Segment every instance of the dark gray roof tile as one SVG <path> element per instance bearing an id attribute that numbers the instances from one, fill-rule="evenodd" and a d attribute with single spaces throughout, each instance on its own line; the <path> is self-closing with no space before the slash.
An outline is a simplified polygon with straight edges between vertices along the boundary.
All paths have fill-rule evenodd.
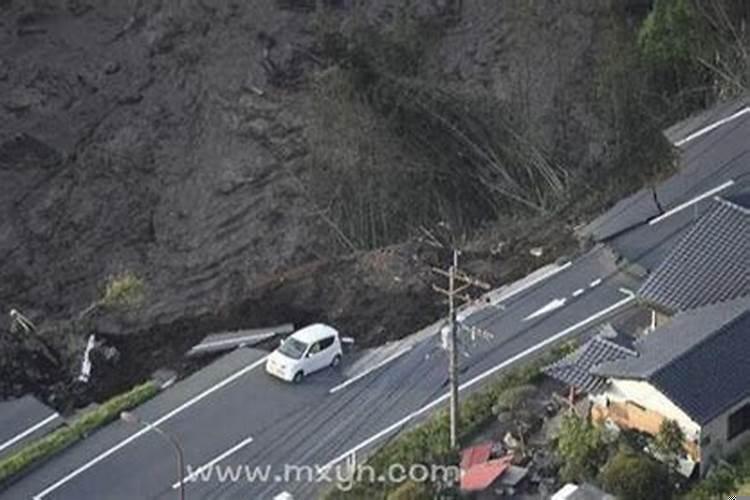
<path id="1" fill-rule="evenodd" d="M 709 306 L 679 314 L 668 324 L 652 332 L 636 345 L 639 355 L 601 364 L 592 369 L 593 374 L 605 377 L 644 380 L 655 386 L 699 424 L 705 424 L 738 401 L 750 396 L 750 296 Z"/>
<path id="2" fill-rule="evenodd" d="M 543 372 L 549 376 L 566 384 L 588 392 L 594 392 L 607 382 L 604 378 L 591 373 L 592 368 L 604 362 L 620 359 L 638 354 L 633 350 L 625 347 L 626 342 L 622 341 L 619 337 L 607 338 L 614 330 L 611 326 L 607 325 L 608 330 L 592 338 L 566 357 L 544 368 Z"/>
<path id="3" fill-rule="evenodd" d="M 750 210 L 737 204 L 717 198 L 712 208 L 699 219 L 663 262 L 649 277 L 639 291 L 639 298 L 669 312 L 683 311 L 744 296 L 750 294 Z"/>

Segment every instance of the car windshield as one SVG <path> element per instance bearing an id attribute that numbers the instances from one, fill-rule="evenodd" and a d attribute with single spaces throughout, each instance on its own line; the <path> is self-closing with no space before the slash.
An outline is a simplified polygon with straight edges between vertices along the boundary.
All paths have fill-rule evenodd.
<path id="1" fill-rule="evenodd" d="M 292 337 L 288 337 L 279 348 L 279 352 L 290 358 L 295 359 L 300 359 L 304 353 L 307 348 L 307 344 L 296 339 Z"/>

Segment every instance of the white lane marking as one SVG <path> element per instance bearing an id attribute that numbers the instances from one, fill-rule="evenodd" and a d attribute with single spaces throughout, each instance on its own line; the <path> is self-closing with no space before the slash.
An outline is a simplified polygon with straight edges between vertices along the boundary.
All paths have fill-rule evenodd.
<path id="1" fill-rule="evenodd" d="M 573 297 L 577 297 L 584 293 L 584 289 L 582 288 L 578 288 L 580 289 L 575 290 L 572 294 Z"/>
<path id="2" fill-rule="evenodd" d="M 38 422 L 0 445 L 0 451 L 10 447 L 24 438 L 47 425 L 48 424 L 59 417 L 59 414 L 56 412 L 51 415 Z"/>
<path id="3" fill-rule="evenodd" d="M 602 280 L 601 278 L 598 278 L 589 283 L 589 287 L 592 288 L 598 286 L 600 283 L 601 285 Z"/>
<path id="4" fill-rule="evenodd" d="M 714 130 L 719 127 L 740 117 L 750 112 L 750 107 L 746 107 L 741 110 L 723 119 L 717 121 L 699 130 L 676 142 L 675 145 L 679 147 L 705 134 Z"/>
<path id="5" fill-rule="evenodd" d="M 212 467 L 221 461 L 230 456 L 249 444 L 253 441 L 253 437 L 249 437 L 242 441 L 216 457 L 200 467 L 194 470 L 186 477 L 181 481 L 177 481 L 172 485 L 172 489 L 177 489 L 181 483 L 186 483 L 193 482 L 197 476 L 201 474 L 204 471 Z"/>
<path id="6" fill-rule="evenodd" d="M 559 299 L 555 299 L 550 302 L 536 311 L 532 313 L 523 319 L 523 321 L 527 321 L 537 317 L 541 316 L 559 308 L 564 306 L 568 300 L 565 298 L 561 298 Z"/>
<path id="7" fill-rule="evenodd" d="M 649 226 L 655 224 L 683 210 L 688 207 L 725 189 L 735 184 L 735 180 L 730 180 L 698 196 L 679 205 L 652 219 L 648 222 Z"/>
<path id="8" fill-rule="evenodd" d="M 491 375 L 513 363 L 547 346 L 603 317 L 637 299 L 634 294 L 628 293 L 628 297 L 617 302 L 535 345 L 519 353 L 478 375 L 459 386 L 459 391 L 467 389 Z M 414 418 L 434 408 L 449 398 L 449 391 L 438 398 L 379 432 L 325 464 L 322 470 L 327 471 L 336 464 L 369 445 L 403 426 Z"/>
<path id="9" fill-rule="evenodd" d="M 512 291 L 505 295 L 500 295 L 496 302 L 492 303 L 492 305 L 497 305 L 522 292 L 542 281 L 568 268 L 572 265 L 571 261 L 566 262 L 566 263 L 539 276 L 517 289 Z"/>
<path id="10" fill-rule="evenodd" d="M 34 500 L 40 500 L 66 483 L 126 446 L 144 434 L 150 432 L 150 428 L 144 427 L 116 445 L 102 453 L 46 488 L 42 491 L 34 496 Z M 211 394 L 217 391 L 236 380 L 265 362 L 267 355 L 235 373 L 227 378 L 204 391 L 151 423 L 157 426 L 167 421 Z"/>
<path id="11" fill-rule="evenodd" d="M 329 394 L 333 394 L 353 383 L 361 379 L 376 370 L 384 366 L 390 362 L 398 358 L 413 349 L 413 345 L 409 345 L 376 364 L 364 371 L 329 390 Z"/>

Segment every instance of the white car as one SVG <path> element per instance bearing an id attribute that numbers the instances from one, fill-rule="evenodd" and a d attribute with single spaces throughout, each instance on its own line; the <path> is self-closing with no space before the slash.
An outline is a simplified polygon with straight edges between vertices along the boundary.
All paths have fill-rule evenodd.
<path id="1" fill-rule="evenodd" d="M 335 367 L 340 363 L 342 356 L 342 349 L 338 331 L 331 327 L 323 324 L 313 324 L 297 331 L 282 341 L 280 346 L 268 356 L 266 363 L 266 372 L 287 381 L 298 383 L 307 375 L 327 367 Z"/>

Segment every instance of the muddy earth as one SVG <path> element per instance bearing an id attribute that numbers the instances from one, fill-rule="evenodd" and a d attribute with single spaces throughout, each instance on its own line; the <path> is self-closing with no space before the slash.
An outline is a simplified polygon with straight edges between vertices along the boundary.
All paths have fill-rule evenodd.
<path id="1" fill-rule="evenodd" d="M 463 248 L 466 269 L 497 285 L 580 248 L 571 229 L 635 186 L 621 183 L 610 193 L 590 192 L 587 182 L 610 173 L 616 132 L 595 97 L 614 15 L 627 27 L 642 15 L 649 2 L 624 2 L 615 10 L 585 0 L 568 2 L 422 1 L 417 2 L 324 0 L 254 0 L 250 2 L 199 0 L 1 0 L 0 5 L 0 377 L 0 396 L 9 397 L 30 391 L 60 407 L 78 406 L 113 394 L 165 367 L 186 373 L 200 365 L 182 358 L 191 345 L 211 332 L 284 323 L 330 322 L 365 347 L 401 337 L 439 318 L 444 306 L 430 286 L 438 281 L 429 267 L 448 265 L 451 245 Z M 521 129 L 555 171 L 555 193 L 532 193 L 533 204 L 484 192 L 462 166 L 476 143 L 434 152 L 442 132 L 407 114 L 393 127 L 381 101 L 343 98 L 335 75 L 358 75 L 364 65 L 355 58 L 357 29 L 417 56 L 418 68 L 395 68 L 391 63 L 405 57 L 383 50 L 384 66 L 402 82 L 427 82 L 442 89 L 436 102 L 456 115 L 479 95 L 495 106 L 507 129 Z M 98 308 L 79 322 L 80 313 L 102 296 L 108 278 L 124 272 L 136 274 L 144 283 L 144 300 L 129 308 Z M 94 379 L 86 387 L 74 382 L 88 335 L 95 333 L 103 343 L 94 354 Z M 35 334 L 11 331 L 9 313 L 14 307 L 38 325 Z M 428 42 L 412 44 L 412 27 L 431 29 Z M 524 175 L 514 173 L 513 186 L 523 193 Z M 541 259 L 528 255 L 533 245 L 545 248 Z M 432 153 L 445 164 L 430 172 Z"/>

